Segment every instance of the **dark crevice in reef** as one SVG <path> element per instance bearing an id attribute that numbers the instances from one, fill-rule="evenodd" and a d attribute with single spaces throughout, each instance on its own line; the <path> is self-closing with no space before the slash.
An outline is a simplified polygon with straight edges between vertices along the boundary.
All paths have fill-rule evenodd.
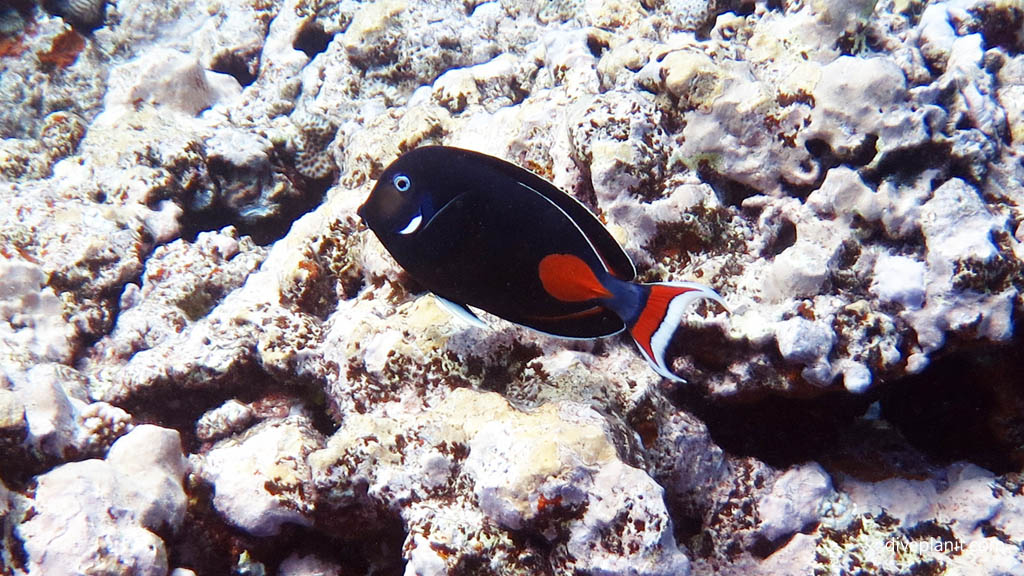
<path id="1" fill-rule="evenodd" d="M 598 205 L 596 191 L 594 187 L 589 162 L 576 161 L 575 163 L 581 174 L 581 181 L 574 197 L 596 215 L 600 215 L 601 211 Z"/>
<path id="2" fill-rule="evenodd" d="M 940 465 L 959 460 L 967 460 L 1000 474 L 1024 468 L 1024 337 L 1019 335 L 1007 344 L 977 343 L 960 344 L 960 349 L 936 359 L 921 373 L 905 377 L 886 386 L 881 395 L 882 416 L 905 435 L 911 444 Z"/>
<path id="3" fill-rule="evenodd" d="M 700 179 L 710 185 L 722 202 L 728 206 L 739 207 L 744 200 L 762 193 L 757 189 L 732 179 L 725 175 L 718 172 L 706 161 L 700 161 L 697 170 Z"/>
<path id="4" fill-rule="evenodd" d="M 322 26 L 314 20 L 311 20 L 302 25 L 298 32 L 293 40 L 293 48 L 302 51 L 311 59 L 317 55 L 325 51 L 333 38 L 333 35 L 326 32 Z"/>
<path id="5" fill-rule="evenodd" d="M 609 48 L 609 45 L 606 39 L 593 33 L 587 36 L 586 43 L 589 51 L 594 57 L 599 59 Z"/>
<path id="6" fill-rule="evenodd" d="M 817 165 L 817 176 L 814 181 L 808 184 L 797 185 L 783 180 L 782 184 L 787 193 L 792 196 L 805 199 L 814 191 L 820 188 L 829 170 L 837 166 L 846 165 L 853 167 L 859 167 L 864 166 L 872 162 L 877 154 L 878 135 L 867 134 L 857 147 L 845 153 L 836 152 L 827 141 L 816 138 L 808 139 L 804 146 Z"/>
<path id="7" fill-rule="evenodd" d="M 159 384 L 140 390 L 118 405 L 132 415 L 135 424 L 153 424 L 177 430 L 181 437 L 182 448 L 187 453 L 198 451 L 200 443 L 195 434 L 195 425 L 201 415 L 211 409 L 218 407 L 231 397 L 243 402 L 254 401 L 270 386 L 264 373 L 252 363 L 232 370 L 232 375 L 213 386 L 195 389 L 183 389 L 175 383 Z"/>
<path id="8" fill-rule="evenodd" d="M 840 473 L 868 482 L 876 482 L 892 478 L 924 479 L 935 476 L 935 466 L 923 454 L 910 444 L 900 431 L 887 422 L 876 418 L 858 418 L 840 433 L 835 446 L 819 456 L 818 460 L 831 474 Z"/>
<path id="9" fill-rule="evenodd" d="M 4 430 L 0 438 L 0 460 L 3 464 L 0 468 L 0 479 L 7 489 L 19 492 L 26 492 L 35 481 L 35 476 L 61 463 L 63 459 L 49 458 L 39 458 L 25 450 L 24 443 L 27 436 L 27 427 L 13 431 Z"/>
<path id="10" fill-rule="evenodd" d="M 262 538 L 253 536 L 228 524 L 213 506 L 213 487 L 190 474 L 185 485 L 189 505 L 183 525 L 176 533 L 161 534 L 168 546 L 170 565 L 190 568 L 198 574 L 237 574 L 235 563 L 242 552 L 247 552 L 252 561 L 263 564 L 269 573 L 277 573 L 280 563 L 292 553 L 302 556 L 313 554 L 351 569 L 355 573 L 400 574 L 402 570 L 401 549 L 406 535 L 400 519 L 381 513 L 370 527 L 342 521 L 335 515 L 315 516 L 313 528 L 286 524 L 278 535 Z M 132 413 L 136 424 L 151 423 L 175 429 L 180 433 L 184 451 L 192 454 L 205 448 L 196 434 L 195 424 L 202 414 L 230 399 L 254 405 L 259 421 L 261 410 L 274 412 L 303 401 L 313 417 L 313 425 L 323 436 L 329 436 L 338 428 L 328 414 L 321 382 L 281 382 L 250 363 L 232 370 L 231 374 L 208 388 L 186 390 L 170 383 L 141 392 L 121 404 Z"/>
<path id="11" fill-rule="evenodd" d="M 214 57 L 211 62 L 211 69 L 216 72 L 226 74 L 235 78 L 241 86 L 245 87 L 250 85 L 258 78 L 259 62 L 259 54 L 249 55 L 245 55 L 235 52 L 229 51 L 225 51 Z"/>
<path id="12" fill-rule="evenodd" d="M 268 215 L 262 205 L 236 206 L 229 205 L 222 190 L 225 186 L 238 180 L 240 175 L 233 173 L 234 167 L 215 158 L 210 159 L 208 166 L 211 178 L 217 188 L 210 196 L 196 197 L 186 203 L 181 221 L 181 238 L 193 243 L 200 232 L 215 230 L 231 225 L 235 226 L 240 234 L 250 236 L 255 243 L 265 246 L 277 241 L 288 232 L 293 222 L 319 205 L 333 182 L 333 178 L 313 179 L 302 176 L 295 169 L 292 161 L 286 161 L 282 151 L 273 149 L 271 159 L 274 170 L 283 174 L 291 184 L 291 194 L 289 198 L 277 200 L 270 207 L 275 211 Z M 260 184 L 262 194 L 270 185 L 269 176 Z"/>
<path id="13" fill-rule="evenodd" d="M 186 204 L 184 213 L 181 219 L 181 237 L 188 242 L 194 242 L 199 233 L 214 230 L 218 230 L 229 225 L 237 225 L 237 217 L 234 212 L 221 198 L 217 197 L 201 208 Z"/>
<path id="14" fill-rule="evenodd" d="M 331 561 L 345 567 L 344 574 L 401 574 L 404 567 L 400 553 L 406 534 L 399 518 L 374 522 L 372 526 L 352 523 L 342 526 L 316 526 L 309 528 L 286 523 L 278 535 L 262 538 L 255 537 L 228 524 L 213 508 L 213 488 L 206 483 L 196 482 L 187 486 L 189 505 L 183 525 L 174 535 L 167 535 L 169 565 L 188 568 L 199 574 L 238 574 L 235 563 L 243 551 L 248 553 L 251 560 L 262 564 L 270 574 L 279 573 L 280 563 L 293 553 L 301 557 L 313 554 L 324 560 Z"/>
<path id="15" fill-rule="evenodd" d="M 202 447 L 202 442 L 196 437 L 195 424 L 205 412 L 218 407 L 227 401 L 233 399 L 243 403 L 286 406 L 302 402 L 310 411 L 313 427 L 327 437 L 338 428 L 327 411 L 327 404 L 321 384 L 316 382 L 295 382 L 283 383 L 267 374 L 252 362 L 231 371 L 230 376 L 215 384 L 203 388 L 182 390 L 180 386 L 174 384 L 158 385 L 139 392 L 118 405 L 133 415 L 134 424 L 153 424 L 177 430 L 180 434 L 183 450 L 187 453 L 198 452 Z M 257 412 L 257 420 L 266 418 Z"/>
<path id="16" fill-rule="evenodd" d="M 884 180 L 892 178 L 901 183 L 910 183 L 919 177 L 921 173 L 931 169 L 943 169 L 948 164 L 952 148 L 952 144 L 948 142 L 938 142 L 930 141 L 919 146 L 892 150 L 884 154 L 873 168 L 867 168 L 861 173 L 865 183 L 875 188 Z"/>
<path id="17" fill-rule="evenodd" d="M 775 232 L 773 240 L 766 246 L 766 256 L 771 257 L 777 256 L 796 243 L 797 237 L 797 229 L 795 224 L 787 218 L 782 218 L 778 225 L 778 230 Z"/>
<path id="18" fill-rule="evenodd" d="M 841 390 L 827 392 L 813 398 L 793 398 L 771 395 L 737 401 L 710 399 L 702 395 L 694 387 L 682 386 L 676 390 L 674 402 L 704 421 L 715 443 L 728 452 L 737 456 L 752 456 L 774 467 L 784 468 L 797 463 L 816 459 L 833 448 L 844 430 L 866 411 L 874 399 L 869 395 L 854 396 Z"/>
<path id="19" fill-rule="evenodd" d="M 681 386 L 673 393 L 674 404 L 704 420 L 715 443 L 735 456 L 751 456 L 779 468 L 810 460 L 822 462 L 829 470 L 844 472 L 872 482 L 891 477 L 928 477 L 935 468 L 963 459 L 1000 474 L 1024 468 L 1024 340 L 1020 335 L 1010 343 L 972 342 L 950 343 L 959 350 L 937 357 L 923 372 L 882 383 L 864 395 L 852 395 L 838 386 L 815 397 L 796 398 L 767 394 L 735 400 L 709 398 L 695 386 Z M 879 418 L 864 417 L 876 400 L 881 408 Z"/>

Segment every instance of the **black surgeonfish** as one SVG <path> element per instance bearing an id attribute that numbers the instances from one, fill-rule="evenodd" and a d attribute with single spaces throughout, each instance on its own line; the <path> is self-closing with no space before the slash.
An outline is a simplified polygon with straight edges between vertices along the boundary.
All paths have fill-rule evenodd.
<path id="1" fill-rule="evenodd" d="M 594 338 L 612 335 L 628 328 L 640 351 L 656 372 L 667 378 L 682 382 L 666 365 L 665 351 L 686 309 L 703 298 L 725 304 L 717 293 L 702 284 L 687 282 L 644 284 L 634 282 L 635 269 L 631 260 L 600 222 L 586 207 L 537 175 L 502 160 L 476 152 L 443 146 L 427 146 L 408 151 L 386 168 L 358 213 L 398 263 L 414 278 L 460 316 L 481 323 L 467 306 L 479 308 L 502 318 L 553 335 L 572 338 Z"/>

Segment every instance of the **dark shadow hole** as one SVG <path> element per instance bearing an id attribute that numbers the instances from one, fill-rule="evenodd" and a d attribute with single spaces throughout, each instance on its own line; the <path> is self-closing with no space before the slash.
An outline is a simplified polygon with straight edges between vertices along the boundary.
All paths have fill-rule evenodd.
<path id="1" fill-rule="evenodd" d="M 1014 341 L 1001 345 L 971 343 L 954 352 L 935 360 L 919 374 L 905 377 L 886 386 L 881 397 L 882 416 L 901 431 L 911 444 L 941 465 L 960 460 L 968 460 L 999 474 L 1021 469 L 1024 465 L 1024 376 L 1024 338 L 1018 335 Z"/>
<path id="2" fill-rule="evenodd" d="M 950 156 L 952 144 L 948 142 L 939 143 L 930 141 L 919 146 L 898 149 L 887 152 L 879 160 L 873 169 L 865 169 L 863 175 L 865 182 L 872 186 L 876 186 L 885 179 L 893 177 L 899 182 L 910 182 L 924 171 L 935 168 L 941 168 L 948 172 L 946 165 Z"/>
<path id="3" fill-rule="evenodd" d="M 317 55 L 325 51 L 333 37 L 333 34 L 328 34 L 320 24 L 314 20 L 311 20 L 302 25 L 293 41 L 293 48 L 302 51 L 311 59 Z"/>
<path id="4" fill-rule="evenodd" d="M 239 83 L 243 87 L 251 85 L 258 77 L 258 71 L 259 67 L 258 56 L 254 56 L 250 58 L 236 52 L 224 51 L 214 57 L 211 63 L 211 69 L 216 72 L 226 74 L 235 78 Z"/>
<path id="5" fill-rule="evenodd" d="M 791 541 L 795 534 L 787 534 L 787 535 L 771 540 L 763 536 L 758 535 L 750 545 L 749 550 L 754 557 L 762 560 L 773 554 Z M 818 522 L 814 522 L 809 525 L 803 527 L 797 532 L 806 534 L 810 533 L 818 526 Z"/>
<path id="6" fill-rule="evenodd" d="M 868 164 L 876 157 L 878 136 L 868 133 L 855 148 L 849 151 L 836 152 L 828 142 L 819 138 L 808 139 L 805 143 L 805 148 L 817 164 L 818 171 L 815 180 L 808 184 L 795 184 L 787 181 L 783 181 L 783 187 L 789 195 L 805 200 L 815 190 L 819 188 L 827 175 L 828 171 L 839 165 L 848 165 L 854 167 L 860 167 Z M 801 164 L 801 168 L 809 174 L 813 169 L 808 160 L 808 165 Z"/>
<path id="7" fill-rule="evenodd" d="M 254 199 L 245 206 L 235 206 L 228 203 L 222 190 L 228 182 L 247 176 L 231 164 L 216 156 L 210 157 L 207 162 L 209 174 L 215 185 L 213 190 L 192 191 L 192 201 L 186 203 L 181 221 L 182 228 L 181 237 L 191 243 L 200 232 L 219 229 L 232 224 L 242 235 L 249 235 L 258 245 L 268 245 L 282 238 L 289 230 L 294 221 L 320 204 L 333 181 L 333 176 L 314 180 L 301 175 L 294 168 L 292 161 L 283 157 L 282 152 L 275 148 L 271 155 L 272 170 L 281 173 L 290 183 L 294 192 L 293 196 L 284 201 L 279 201 L 267 206 L 260 205 L 265 199 Z M 267 189 L 270 176 L 266 175 L 267 181 L 260 185 Z"/>
<path id="8" fill-rule="evenodd" d="M 698 393 L 695 387 L 683 387 L 678 388 L 674 399 L 680 406 L 705 422 L 715 443 L 733 455 L 754 457 L 774 467 L 785 468 L 797 463 L 814 460 L 832 448 L 846 428 L 864 413 L 873 400 L 871 394 L 852 395 L 841 389 L 827 391 L 814 398 L 792 398 L 766 394 L 759 397 L 735 401 L 707 398 Z"/>
<path id="9" fill-rule="evenodd" d="M 766 256 L 777 256 L 795 243 L 797 239 L 797 230 L 795 224 L 787 219 L 783 219 L 779 225 L 779 229 L 770 245 L 768 247 Z"/>
<path id="10" fill-rule="evenodd" d="M 761 193 L 755 188 L 732 179 L 716 171 L 707 162 L 700 162 L 697 172 L 700 178 L 711 186 L 724 204 L 739 208 L 744 200 Z"/>
<path id="11" fill-rule="evenodd" d="M 310 408 L 312 426 L 327 437 L 338 428 L 329 414 L 321 383 L 313 381 L 301 381 L 283 382 L 268 375 L 250 360 L 232 370 L 230 374 L 211 378 L 204 388 L 191 389 L 183 395 L 180 382 L 159 383 L 117 404 L 133 415 L 135 424 L 149 423 L 177 430 L 180 434 L 183 449 L 187 452 L 200 451 L 202 442 L 196 437 L 195 424 L 203 414 L 231 399 L 250 404 L 269 397 L 278 397 L 289 402 L 301 402 Z"/>
<path id="12" fill-rule="evenodd" d="M 1001 475 L 1024 468 L 1024 377 L 1024 338 L 1018 336 L 1009 343 L 950 342 L 960 349 L 937 359 L 921 373 L 887 381 L 880 377 L 877 387 L 861 395 L 850 394 L 838 385 L 823 391 L 807 389 L 802 393 L 819 395 L 812 397 L 785 397 L 757 391 L 729 399 L 708 397 L 696 386 L 681 386 L 673 392 L 673 401 L 705 422 L 714 441 L 732 455 L 754 457 L 778 468 L 813 460 L 873 482 L 894 476 L 915 477 L 931 475 L 934 466 L 944 466 L 957 461 L 968 461 Z M 878 418 L 865 418 L 868 408 L 877 400 L 880 409 Z"/>
<path id="13" fill-rule="evenodd" d="M 867 134 L 855 150 L 854 149 L 850 157 L 846 159 L 846 163 L 853 166 L 864 166 L 872 162 L 877 154 L 877 148 L 878 136 L 874 134 Z"/>
<path id="14" fill-rule="evenodd" d="M 825 140 L 816 138 L 806 140 L 805 145 L 806 150 L 815 158 L 832 157 L 832 148 Z"/>
<path id="15" fill-rule="evenodd" d="M 340 518 L 314 519 L 314 528 L 285 523 L 279 534 L 268 537 L 255 537 L 227 523 L 213 508 L 214 487 L 204 482 L 194 482 L 187 485 L 189 506 L 182 527 L 174 534 L 162 535 L 168 545 L 169 565 L 191 569 L 198 574 L 238 574 L 236 563 L 241 549 L 247 551 L 254 562 L 262 563 L 270 574 L 279 573 L 281 563 L 293 554 L 301 557 L 310 555 L 345 567 L 344 574 L 401 574 L 404 567 L 401 550 L 406 534 L 399 518 L 387 516 L 376 518 L 371 522 L 361 522 L 348 518 L 348 525 L 343 525 Z M 352 530 L 353 523 L 359 523 L 360 529 Z"/>
<path id="16" fill-rule="evenodd" d="M 587 47 L 591 54 L 596 58 L 600 58 L 601 56 L 609 47 L 608 43 L 603 39 L 594 34 L 592 34 L 587 36 Z"/>

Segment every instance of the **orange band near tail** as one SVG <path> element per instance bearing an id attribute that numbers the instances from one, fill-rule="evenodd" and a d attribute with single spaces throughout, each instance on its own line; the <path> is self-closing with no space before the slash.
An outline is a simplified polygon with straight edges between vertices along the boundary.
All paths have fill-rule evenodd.
<path id="1" fill-rule="evenodd" d="M 707 286 L 690 282 L 666 282 L 654 284 L 645 284 L 640 286 L 648 291 L 644 307 L 630 329 L 631 334 L 642 353 L 654 370 L 664 377 L 677 382 L 686 382 L 669 368 L 666 356 L 667 349 L 685 313 L 699 300 L 708 299 L 719 303 L 724 307 L 725 303 L 717 293 Z"/>
<path id="2" fill-rule="evenodd" d="M 636 322 L 630 331 L 634 339 L 643 350 L 649 358 L 657 358 L 656 353 L 652 348 L 652 337 L 664 321 L 668 307 L 674 297 L 691 290 L 687 288 L 679 288 L 656 284 L 651 286 L 651 290 L 645 306 Z"/>
<path id="3" fill-rule="evenodd" d="M 600 283 L 593 271 L 581 258 L 570 254 L 550 254 L 542 259 L 538 267 L 539 277 L 546 292 L 556 299 L 566 302 L 578 302 L 612 297 L 611 293 Z"/>

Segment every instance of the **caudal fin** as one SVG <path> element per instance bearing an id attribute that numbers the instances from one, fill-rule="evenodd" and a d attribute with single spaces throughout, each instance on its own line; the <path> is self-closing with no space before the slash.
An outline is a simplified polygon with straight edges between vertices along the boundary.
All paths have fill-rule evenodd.
<path id="1" fill-rule="evenodd" d="M 685 282 L 668 282 L 639 285 L 646 294 L 645 302 L 635 322 L 629 328 L 633 338 L 644 357 L 656 372 L 667 379 L 679 382 L 686 382 L 670 370 L 666 363 L 665 354 L 668 346 L 683 316 L 694 304 L 703 299 L 709 299 L 725 306 L 723 299 L 711 288 L 697 283 Z"/>

